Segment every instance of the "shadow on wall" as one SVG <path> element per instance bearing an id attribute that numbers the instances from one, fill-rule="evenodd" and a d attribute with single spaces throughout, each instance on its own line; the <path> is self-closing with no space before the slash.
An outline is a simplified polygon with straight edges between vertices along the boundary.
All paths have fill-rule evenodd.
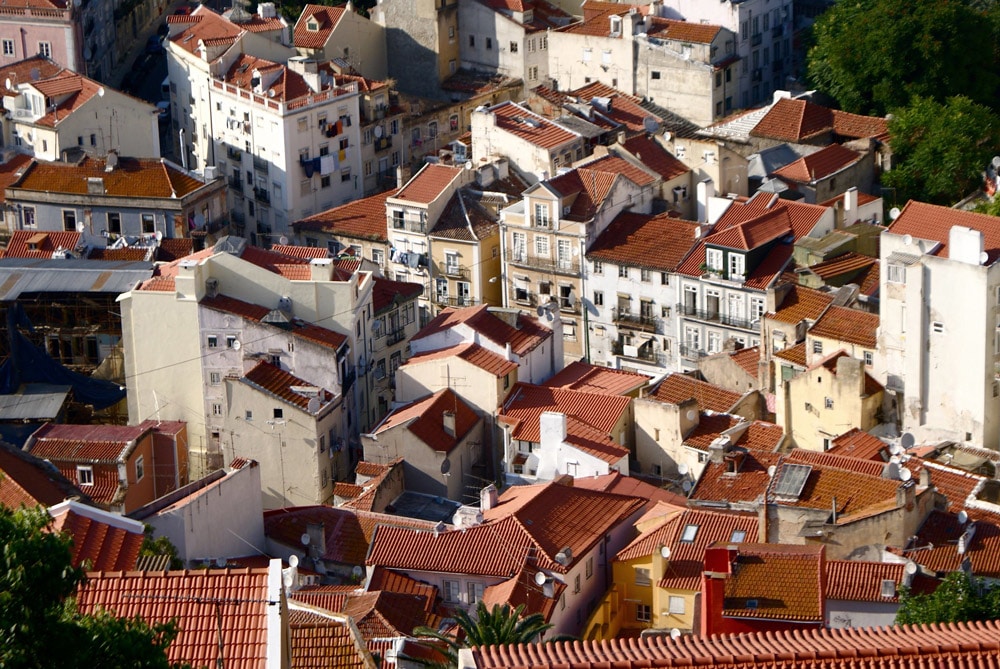
<path id="1" fill-rule="evenodd" d="M 386 41 L 388 56 L 388 76 L 396 81 L 396 90 L 406 94 L 424 97 L 439 98 L 444 97 L 440 87 L 437 74 L 438 70 L 437 53 L 431 49 L 418 42 L 402 28 L 386 28 Z"/>

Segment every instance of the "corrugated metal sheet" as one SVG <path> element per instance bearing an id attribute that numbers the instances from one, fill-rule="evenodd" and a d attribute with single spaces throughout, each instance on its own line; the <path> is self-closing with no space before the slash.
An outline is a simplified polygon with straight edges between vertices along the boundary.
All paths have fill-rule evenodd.
<path id="1" fill-rule="evenodd" d="M 64 404 L 71 389 L 69 385 L 33 384 L 28 384 L 19 389 L 18 393 L 7 395 L 0 395 L 0 420 L 8 421 L 15 420 L 50 419 L 55 418 Z"/>
<path id="2" fill-rule="evenodd" d="M 8 301 L 13 300 L 26 293 L 61 292 L 73 293 L 96 292 L 117 294 L 129 291 L 137 282 L 151 279 L 154 264 L 146 262 L 103 261 L 76 259 L 39 259 L 5 258 L 0 260 L 0 300 Z"/>

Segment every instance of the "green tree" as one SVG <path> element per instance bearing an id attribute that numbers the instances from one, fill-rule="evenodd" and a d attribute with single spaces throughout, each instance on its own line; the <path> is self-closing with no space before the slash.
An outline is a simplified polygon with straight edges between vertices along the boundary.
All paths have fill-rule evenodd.
<path id="1" fill-rule="evenodd" d="M 897 110 L 889 123 L 890 143 L 894 156 L 894 168 L 882 175 L 882 185 L 897 188 L 898 202 L 914 199 L 949 206 L 979 186 L 984 168 L 1000 148 L 1000 118 L 988 108 L 962 96 L 955 96 L 942 103 L 929 98 L 916 98 L 910 106 Z"/>
<path id="2" fill-rule="evenodd" d="M 179 559 L 176 547 L 172 543 L 167 536 L 154 537 L 154 528 L 148 524 L 144 524 L 144 538 L 139 553 L 140 557 L 159 556 L 169 556 L 170 560 L 170 569 L 179 569 L 183 567 L 183 562 Z"/>
<path id="3" fill-rule="evenodd" d="M 976 8 L 961 0 L 840 0 L 818 18 L 813 30 L 813 45 L 807 54 L 807 74 L 811 85 L 835 98 L 843 109 L 857 113 L 883 115 L 896 108 L 908 105 L 914 96 L 930 97 L 940 101 L 955 95 L 964 95 L 982 104 L 995 105 L 997 92 L 1000 88 L 1000 60 L 994 47 L 998 12 L 995 6 Z"/>
<path id="4" fill-rule="evenodd" d="M 1000 618 L 1000 588 L 987 585 L 984 580 L 971 577 L 963 572 L 953 572 L 947 576 L 933 593 L 915 595 L 905 588 L 900 592 L 900 606 L 897 613 L 896 624 L 922 624 L 990 620 Z"/>
<path id="5" fill-rule="evenodd" d="M 461 649 L 494 645 L 532 643 L 552 627 L 541 614 L 535 613 L 522 617 L 524 604 L 513 609 L 508 605 L 496 605 L 489 610 L 482 601 L 478 601 L 474 618 L 462 609 L 454 615 L 460 631 L 455 638 L 428 627 L 419 627 L 414 630 L 414 635 L 423 638 L 430 658 L 406 658 L 430 669 L 453 669 L 458 666 L 458 654 Z"/>
<path id="6" fill-rule="evenodd" d="M 175 623 L 150 625 L 138 619 L 118 619 L 107 612 L 88 616 L 77 611 L 72 596 L 85 574 L 71 564 L 70 538 L 50 531 L 51 517 L 41 508 L 12 510 L 0 507 L 0 662 L 0 667 L 7 669 L 79 669 L 96 667 L 157 669 L 169 667 L 165 650 L 178 633 Z"/>

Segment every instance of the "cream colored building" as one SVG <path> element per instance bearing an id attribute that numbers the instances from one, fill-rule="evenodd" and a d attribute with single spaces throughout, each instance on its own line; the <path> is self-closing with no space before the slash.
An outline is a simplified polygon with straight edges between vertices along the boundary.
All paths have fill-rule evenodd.
<path id="1" fill-rule="evenodd" d="M 450 387 L 482 416 L 492 418 L 518 380 L 518 364 L 497 353 L 492 352 L 474 343 L 466 343 L 438 350 L 418 353 L 408 359 L 396 372 L 396 400 L 403 402 L 409 402 Z"/>
<path id="2" fill-rule="evenodd" d="M 387 73 L 385 27 L 354 11 L 352 3 L 335 7 L 313 4 L 306 4 L 293 28 L 293 44 L 299 55 L 318 60 L 342 59 L 354 70 L 368 78 L 377 80 L 386 79 Z"/>
<path id="3" fill-rule="evenodd" d="M 358 449 L 357 434 L 368 426 L 368 385 L 354 382 L 368 371 L 367 361 L 371 359 L 372 275 L 360 271 L 345 276 L 330 259 L 304 261 L 246 246 L 243 239 L 227 236 L 211 249 L 161 267 L 157 276 L 120 296 L 130 422 L 154 419 L 187 421 L 195 477 L 222 465 L 229 404 L 222 379 L 240 378 L 262 358 L 315 386 L 345 397 L 342 439 L 347 448 Z M 284 274 L 269 269 L 279 264 L 287 268 Z M 175 336 L 162 337 L 167 330 Z"/>

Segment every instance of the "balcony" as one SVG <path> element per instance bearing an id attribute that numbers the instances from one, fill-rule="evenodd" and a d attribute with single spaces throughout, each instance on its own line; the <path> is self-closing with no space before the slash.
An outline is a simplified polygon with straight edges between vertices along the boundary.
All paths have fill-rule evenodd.
<path id="1" fill-rule="evenodd" d="M 659 364 L 661 357 L 665 360 L 665 356 L 658 355 L 651 344 L 640 346 L 623 345 L 619 340 L 612 343 L 612 353 L 617 356 L 620 356 L 652 363 Z"/>
<path id="2" fill-rule="evenodd" d="M 243 180 L 239 177 L 233 176 L 229 176 L 227 180 L 229 188 L 237 192 L 242 194 L 244 189 L 243 186 Z"/>
<path id="3" fill-rule="evenodd" d="M 435 293 L 433 296 L 434 303 L 442 306 L 457 307 L 477 306 L 481 302 L 470 297 L 458 297 Z M 518 302 L 524 304 L 531 303 L 530 302 Z"/>
<path id="4" fill-rule="evenodd" d="M 758 32 L 751 36 L 751 46 L 759 46 L 762 42 L 762 37 L 763 33 Z"/>
<path id="5" fill-rule="evenodd" d="M 390 134 L 374 140 L 374 147 L 376 152 L 383 151 L 392 147 L 392 138 Z"/>
<path id="6" fill-rule="evenodd" d="M 700 310 L 693 307 L 679 303 L 676 307 L 678 314 L 709 323 L 716 323 L 725 326 L 756 332 L 758 328 L 758 321 L 752 321 L 746 318 L 734 317 L 717 310 Z"/>
<path id="7" fill-rule="evenodd" d="M 644 315 L 632 313 L 624 310 L 612 309 L 614 322 L 620 326 L 652 332 L 656 330 L 658 320 L 650 315 Z"/>
<path id="8" fill-rule="evenodd" d="M 242 159 L 242 152 L 238 149 L 236 149 L 228 145 L 226 153 L 228 159 L 232 160 L 241 161 Z"/>
<path id="9" fill-rule="evenodd" d="M 270 204 L 270 195 L 266 188 L 253 188 L 254 195 L 254 199 L 258 202 L 265 204 Z"/>
<path id="10" fill-rule="evenodd" d="M 470 272 L 469 268 L 458 264 L 443 262 L 437 262 L 437 271 L 439 275 L 441 275 L 457 279 L 468 280 L 470 276 Z"/>
<path id="11" fill-rule="evenodd" d="M 405 333 L 405 328 L 400 327 L 386 334 L 386 346 L 392 346 L 403 341 L 406 338 Z"/>
<path id="12" fill-rule="evenodd" d="M 707 356 L 707 352 L 701 349 L 695 347 L 684 345 L 680 345 L 680 356 L 687 360 L 696 361 Z"/>
<path id="13" fill-rule="evenodd" d="M 261 172 L 268 175 L 269 169 L 269 163 L 262 158 L 255 156 L 253 158 L 253 164 L 254 170 Z"/>
<path id="14" fill-rule="evenodd" d="M 405 219 L 393 218 L 390 221 L 392 230 L 401 230 L 424 234 L 427 232 L 427 225 L 422 221 L 413 221 Z"/>
<path id="15" fill-rule="evenodd" d="M 342 382 L 342 394 L 346 395 L 350 390 L 353 384 L 356 379 L 356 371 L 352 366 L 347 372 Z"/>
<path id="16" fill-rule="evenodd" d="M 548 272 L 553 272 L 571 275 L 579 275 L 580 271 L 580 265 L 578 259 L 574 258 L 566 259 L 560 259 L 542 258 L 518 253 L 508 248 L 505 253 L 506 259 L 511 264 L 521 267 Z"/>

